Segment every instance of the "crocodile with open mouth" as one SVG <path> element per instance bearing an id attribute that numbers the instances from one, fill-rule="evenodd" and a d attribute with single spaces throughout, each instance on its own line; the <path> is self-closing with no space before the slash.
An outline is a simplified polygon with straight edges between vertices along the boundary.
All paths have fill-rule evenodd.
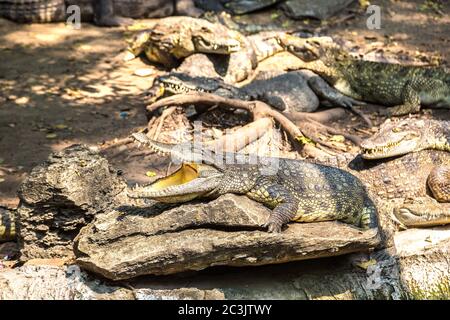
<path id="1" fill-rule="evenodd" d="M 305 71 L 294 71 L 271 76 L 271 72 L 261 73 L 262 79 L 257 78 L 245 85 L 238 87 L 227 83 L 219 78 L 215 78 L 192 76 L 184 73 L 174 72 L 156 78 L 149 92 L 150 101 L 153 102 L 163 96 L 195 92 L 204 92 L 216 94 L 223 97 L 250 101 L 251 100 L 260 100 L 283 112 L 313 112 L 319 107 L 319 97 L 323 100 L 329 101 L 332 105 L 345 107 L 354 103 L 351 99 L 341 94 L 331 87 L 319 77 L 315 75 L 314 90 L 310 89 L 311 78 L 309 74 L 305 74 Z"/>
<path id="2" fill-rule="evenodd" d="M 363 229 L 377 227 L 376 210 L 361 181 L 350 173 L 340 169 L 304 161 L 273 157 L 253 158 L 235 154 L 227 154 L 221 157 L 202 148 L 185 149 L 153 141 L 142 133 L 134 133 L 132 138 L 161 153 L 170 154 L 183 163 L 177 171 L 146 186 L 138 186 L 128 191 L 128 196 L 132 198 L 150 198 L 161 202 L 174 203 L 186 202 L 198 198 L 209 198 L 228 193 L 242 194 L 273 209 L 273 212 L 265 225 L 269 232 L 281 232 L 282 227 L 290 221 L 309 222 L 337 220 L 354 225 Z"/>
<path id="3" fill-rule="evenodd" d="M 371 103 L 375 103 L 388 106 L 387 115 L 396 116 L 419 112 L 421 105 L 438 108 L 450 108 L 450 74 L 444 68 L 432 67 L 409 66 L 396 64 L 361 60 L 352 56 L 338 45 L 330 37 L 321 37 L 301 38 L 285 34 L 277 37 L 281 46 L 304 61 L 301 67 L 313 71 L 322 77 L 331 85 L 342 93 L 355 99 Z"/>

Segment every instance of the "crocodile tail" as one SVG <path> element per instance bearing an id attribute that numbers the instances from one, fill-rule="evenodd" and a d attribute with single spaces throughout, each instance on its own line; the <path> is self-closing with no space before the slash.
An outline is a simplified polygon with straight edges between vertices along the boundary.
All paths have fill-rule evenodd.
<path id="1" fill-rule="evenodd" d="M 3 208 L 0 207 L 0 242 L 3 241 L 9 241 L 14 240 L 16 236 L 15 217 L 14 211 Z"/>
<path id="2" fill-rule="evenodd" d="M 0 2 L 0 16 L 4 18 L 12 20 L 16 22 L 23 23 L 52 22 L 64 21 L 66 14 L 65 0 L 29 0 L 21 1 L 17 0 L 15 1 Z"/>

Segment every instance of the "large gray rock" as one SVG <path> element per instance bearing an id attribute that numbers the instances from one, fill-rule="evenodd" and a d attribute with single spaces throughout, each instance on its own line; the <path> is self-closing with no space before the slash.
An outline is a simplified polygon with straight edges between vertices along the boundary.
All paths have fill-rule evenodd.
<path id="1" fill-rule="evenodd" d="M 281 7 L 286 13 L 290 17 L 296 19 L 305 18 L 305 17 L 318 19 L 322 20 L 332 16 L 346 7 L 354 0 L 288 0 L 281 5 Z"/>
<path id="2" fill-rule="evenodd" d="M 100 216 L 92 223 L 81 230 L 74 247 L 78 263 L 81 267 L 113 280 L 126 279 L 144 275 L 164 275 L 191 270 L 199 270 L 212 266 L 224 265 L 231 266 L 253 266 L 334 256 L 359 251 L 366 251 L 377 246 L 379 242 L 378 229 L 362 231 L 352 226 L 336 222 L 311 223 L 307 224 L 293 223 L 280 234 L 270 234 L 260 228 L 270 215 L 270 210 L 244 196 L 226 195 L 207 203 L 188 204 L 163 211 L 155 206 L 141 209 L 124 207 Z"/>
<path id="3" fill-rule="evenodd" d="M 146 287 L 135 289 L 129 288 L 125 288 L 119 284 L 109 284 L 104 281 L 96 279 L 84 272 L 77 265 L 61 266 L 44 265 L 27 265 L 14 269 L 10 269 L 0 270 L 0 300 L 135 300 L 211 300 L 224 299 L 224 294 L 217 289 L 209 290 L 194 288 L 156 289 Z"/>
<path id="4" fill-rule="evenodd" d="M 126 184 L 109 165 L 107 160 L 94 151 L 85 146 L 79 145 L 74 145 L 59 152 L 51 154 L 47 161 L 33 169 L 31 173 L 21 186 L 19 190 L 20 204 L 17 211 L 19 224 L 18 240 L 21 247 L 22 259 L 64 257 L 72 254 L 72 241 L 82 227 L 91 221 L 96 214 L 105 210 L 116 203 L 119 194 L 126 188 Z"/>

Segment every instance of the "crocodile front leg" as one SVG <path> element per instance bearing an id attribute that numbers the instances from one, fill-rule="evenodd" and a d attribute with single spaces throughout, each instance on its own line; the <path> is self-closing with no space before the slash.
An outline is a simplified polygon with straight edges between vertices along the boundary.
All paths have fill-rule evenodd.
<path id="1" fill-rule="evenodd" d="M 253 189 L 247 194 L 248 197 L 256 201 L 263 203 L 269 207 L 273 208 L 273 212 L 267 222 L 262 226 L 267 228 L 270 233 L 280 233 L 283 225 L 285 225 L 295 217 L 299 203 L 297 199 L 292 194 L 292 193 L 283 186 L 263 179 L 257 183 Z"/>
<path id="2" fill-rule="evenodd" d="M 329 85 L 327 82 L 317 75 L 312 75 L 308 80 L 308 84 L 314 92 L 321 100 L 325 100 L 330 102 L 334 106 L 349 108 L 355 105 L 364 105 L 365 103 L 344 95 Z"/>

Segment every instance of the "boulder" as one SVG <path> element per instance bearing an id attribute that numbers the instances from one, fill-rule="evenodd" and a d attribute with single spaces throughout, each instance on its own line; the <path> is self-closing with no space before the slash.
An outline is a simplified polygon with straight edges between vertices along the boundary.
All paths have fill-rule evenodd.
<path id="1" fill-rule="evenodd" d="M 259 227 L 269 218 L 270 210 L 244 196 L 230 195 L 222 196 L 210 202 L 186 204 L 166 210 L 158 206 L 142 207 L 124 206 L 97 217 L 95 221 L 82 229 L 75 241 L 74 249 L 77 263 L 83 268 L 113 280 L 127 279 L 143 275 L 165 275 L 192 270 L 200 270 L 212 266 L 253 266 L 327 257 L 368 250 L 377 246 L 380 241 L 377 229 L 362 231 L 352 226 L 337 222 L 305 223 L 291 223 L 281 234 L 271 234 Z"/>
<path id="2" fill-rule="evenodd" d="M 347 7 L 354 0 L 288 0 L 281 5 L 281 7 L 286 13 L 286 15 L 294 19 L 309 18 L 313 18 L 322 20 L 330 17 Z"/>
<path id="3" fill-rule="evenodd" d="M 107 211 L 110 207 L 115 205 L 119 195 L 126 187 L 126 183 L 109 164 L 107 160 L 86 146 L 74 145 L 60 152 L 52 153 L 44 163 L 35 167 L 19 189 L 20 204 L 17 210 L 18 218 L 18 238 L 23 260 L 34 258 L 51 258 L 68 256 L 72 255 L 72 244 L 74 238 L 82 227 L 91 221 L 98 212 Z"/>

